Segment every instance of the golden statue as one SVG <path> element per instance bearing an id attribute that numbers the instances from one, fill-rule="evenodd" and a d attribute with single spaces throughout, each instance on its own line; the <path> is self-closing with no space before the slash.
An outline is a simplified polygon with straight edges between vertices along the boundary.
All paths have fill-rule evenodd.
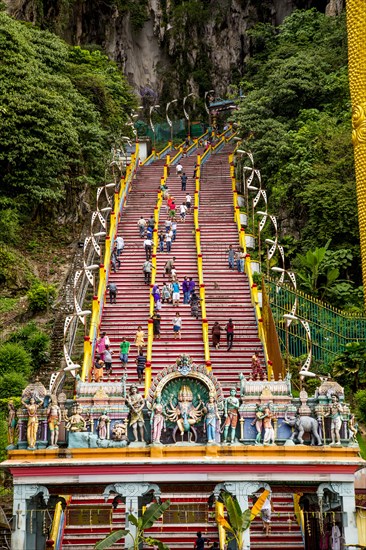
<path id="1" fill-rule="evenodd" d="M 352 106 L 352 138 L 354 146 L 356 181 L 360 238 L 363 283 L 366 290 L 366 42 L 365 38 L 366 18 L 366 4 L 365 0 L 348 0 L 346 4 L 347 8 L 348 54 L 348 59 L 349 77 Z M 365 294 L 365 304 L 366 302 L 366 292 Z"/>
<path id="2" fill-rule="evenodd" d="M 37 413 L 38 409 L 41 405 L 36 403 L 35 398 L 31 397 L 28 405 L 23 399 L 22 402 L 23 406 L 27 409 L 28 417 L 27 430 L 27 434 L 28 450 L 35 450 L 36 448 L 37 435 L 39 422 Z"/>

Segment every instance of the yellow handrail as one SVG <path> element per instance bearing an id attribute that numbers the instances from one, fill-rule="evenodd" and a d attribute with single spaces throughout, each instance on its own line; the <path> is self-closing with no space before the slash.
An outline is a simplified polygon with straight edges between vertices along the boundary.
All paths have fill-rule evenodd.
<path id="1" fill-rule="evenodd" d="M 237 226 L 240 247 L 243 248 L 245 255 L 245 271 L 248 277 L 249 287 L 250 287 L 251 301 L 254 308 L 258 329 L 258 335 L 262 343 L 265 361 L 267 368 L 268 379 L 270 380 L 272 376 L 272 367 L 269 359 L 265 332 L 263 328 L 263 322 L 260 305 L 259 305 L 257 284 L 256 286 L 253 281 L 250 256 L 247 252 L 245 236 L 245 230 L 241 227 L 240 218 L 240 208 L 238 204 L 238 195 L 236 189 L 235 168 L 234 170 L 233 159 L 234 156 L 232 152 L 228 158 L 230 166 L 230 174 L 232 182 L 233 203 L 234 209 L 234 220 Z"/>
<path id="2" fill-rule="evenodd" d="M 179 150 L 177 154 L 170 160 L 170 164 L 173 164 L 175 160 L 177 160 L 180 155 L 182 155 L 182 148 L 183 147 L 179 146 Z"/>
<path id="3" fill-rule="evenodd" d="M 148 323 L 147 353 L 146 356 L 145 379 L 145 397 L 147 397 L 151 385 L 152 377 L 152 357 L 153 335 L 153 322 L 151 318 L 154 312 L 154 299 L 150 290 L 149 313 L 150 315 Z M 154 226 L 153 237 L 152 260 L 151 259 L 152 266 L 151 283 L 150 287 L 152 288 L 155 283 L 156 277 L 157 256 L 158 238 L 158 228 L 160 211 L 163 199 L 163 195 L 161 189 L 158 192 L 156 205 L 154 211 Z M 165 169 L 164 171 L 164 175 L 161 179 L 161 185 L 165 185 L 166 181 Z"/>
<path id="4" fill-rule="evenodd" d="M 145 165 L 148 161 L 155 159 L 155 156 L 157 156 L 155 150 L 152 150 L 152 152 L 145 160 L 141 162 L 141 166 Z"/>
<path id="5" fill-rule="evenodd" d="M 164 148 L 158 153 L 157 154 L 156 156 L 160 159 L 161 157 L 166 151 L 171 149 L 172 147 L 172 141 L 168 141 L 168 145 Z"/>
<path id="6" fill-rule="evenodd" d="M 100 264 L 97 295 L 93 297 L 92 312 L 89 335 L 84 337 L 84 354 L 81 374 L 81 378 L 84 382 L 89 375 L 92 366 L 93 348 L 98 334 L 101 317 L 105 301 L 105 297 L 110 265 L 110 260 L 112 248 L 116 234 L 120 212 L 126 200 L 127 194 L 131 191 L 132 182 L 138 166 L 139 152 L 139 145 L 137 142 L 135 151 L 131 156 L 131 163 L 127 166 L 125 177 L 121 179 L 119 191 L 116 192 L 112 210 L 110 216 L 108 233 L 105 240 L 105 247 L 103 264 Z"/>
<path id="7" fill-rule="evenodd" d="M 212 370 L 211 364 L 209 345 L 208 328 L 208 324 L 206 311 L 205 292 L 205 288 L 203 274 L 202 256 L 200 236 L 199 219 L 198 213 L 199 211 L 199 197 L 200 187 L 201 165 L 201 159 L 198 154 L 197 158 L 196 179 L 195 183 L 194 204 L 194 219 L 195 235 L 197 259 L 198 273 L 199 293 L 201 306 L 202 326 L 202 333 L 203 337 L 205 361 L 207 370 Z"/>

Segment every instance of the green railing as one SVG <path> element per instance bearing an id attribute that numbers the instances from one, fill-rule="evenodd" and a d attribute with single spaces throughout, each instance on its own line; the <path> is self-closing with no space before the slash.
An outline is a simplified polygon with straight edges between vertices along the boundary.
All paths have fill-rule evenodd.
<path id="1" fill-rule="evenodd" d="M 288 352 L 296 358 L 307 353 L 307 344 L 305 331 L 300 323 L 293 321 L 287 329 L 283 315 L 290 313 L 296 295 L 298 303 L 296 316 L 309 322 L 311 334 L 313 358 L 326 365 L 330 364 L 339 353 L 343 350 L 347 343 L 357 341 L 366 340 L 366 317 L 360 314 L 354 314 L 343 312 L 323 302 L 301 292 L 296 293 L 292 288 L 285 285 L 278 286 L 275 281 L 267 279 L 265 282 L 277 331 L 279 338 L 282 352 L 286 353 L 286 341 L 288 341 Z M 288 340 L 286 337 L 288 330 Z"/>

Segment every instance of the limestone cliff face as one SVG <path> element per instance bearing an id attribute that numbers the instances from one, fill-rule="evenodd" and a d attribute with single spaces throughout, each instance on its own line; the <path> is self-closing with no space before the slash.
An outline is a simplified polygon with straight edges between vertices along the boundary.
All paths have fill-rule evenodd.
<path id="1" fill-rule="evenodd" d="M 19 18 L 34 22 L 55 31 L 72 44 L 85 45 L 95 44 L 103 47 L 110 57 L 119 63 L 132 85 L 137 91 L 167 98 L 193 91 L 198 95 L 211 88 L 219 95 L 224 95 L 230 82 L 238 82 L 243 73 L 243 64 L 250 52 L 250 41 L 246 32 L 257 22 L 267 22 L 277 25 L 296 8 L 305 9 L 314 7 L 333 16 L 343 9 L 343 0 L 120 0 L 7 0 L 9 12 Z"/>

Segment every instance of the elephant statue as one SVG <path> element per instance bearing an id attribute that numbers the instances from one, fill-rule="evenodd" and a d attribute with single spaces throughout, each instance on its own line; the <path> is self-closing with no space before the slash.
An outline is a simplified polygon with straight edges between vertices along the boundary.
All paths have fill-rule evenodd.
<path id="1" fill-rule="evenodd" d="M 315 418 L 308 416 L 301 416 L 298 414 L 292 418 L 288 417 L 286 410 L 285 415 L 284 422 L 290 426 L 294 428 L 294 430 L 289 440 L 297 439 L 300 444 L 303 444 L 304 442 L 302 438 L 305 433 L 311 433 L 311 445 L 322 445 L 322 443 L 318 431 L 318 422 Z"/>

